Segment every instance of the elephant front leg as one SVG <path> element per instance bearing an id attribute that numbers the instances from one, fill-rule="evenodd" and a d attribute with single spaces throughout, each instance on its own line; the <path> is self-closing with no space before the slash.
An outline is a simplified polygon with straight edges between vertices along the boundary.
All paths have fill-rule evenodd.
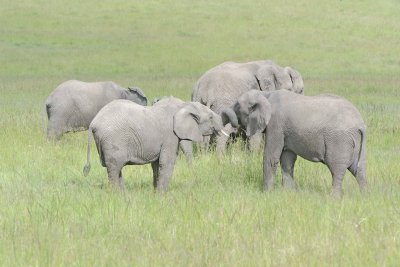
<path id="1" fill-rule="evenodd" d="M 197 146 L 198 148 L 201 153 L 205 153 L 208 152 L 210 144 L 211 138 L 211 136 L 203 136 L 202 141 L 197 143 Z"/>
<path id="2" fill-rule="evenodd" d="M 169 182 L 170 178 L 172 175 L 177 155 L 177 146 L 175 150 L 172 154 L 170 150 L 163 151 L 163 149 L 160 154 L 160 157 L 158 161 L 158 179 L 154 179 L 155 187 L 156 190 L 161 193 L 166 192 Z"/>
<path id="3" fill-rule="evenodd" d="M 294 183 L 294 165 L 297 158 L 297 155 L 291 151 L 286 150 L 282 152 L 280 159 L 282 174 L 282 183 L 284 187 L 289 188 L 294 188 L 295 184 Z"/>
<path id="4" fill-rule="evenodd" d="M 189 166 L 192 166 L 193 148 L 192 141 L 188 140 L 181 140 L 179 144 L 180 147 L 184 154 L 186 158 L 186 160 Z"/>
<path id="5" fill-rule="evenodd" d="M 272 134 L 270 135 L 267 134 L 268 138 L 265 143 L 264 155 L 263 166 L 263 190 L 268 191 L 272 189 L 274 185 L 275 175 L 276 175 L 276 171 L 279 161 L 283 148 L 284 141 L 283 140 L 283 136 L 278 138 L 274 138 Z"/>
<path id="6" fill-rule="evenodd" d="M 278 161 L 270 161 L 272 160 L 268 157 L 265 157 L 264 155 L 263 175 L 263 189 L 264 191 L 268 191 L 273 189 L 275 177 Z"/>

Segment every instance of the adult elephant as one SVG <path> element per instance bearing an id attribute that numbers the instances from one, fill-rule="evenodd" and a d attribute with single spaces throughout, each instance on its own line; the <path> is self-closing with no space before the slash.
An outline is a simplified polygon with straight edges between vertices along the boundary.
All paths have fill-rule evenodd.
<path id="1" fill-rule="evenodd" d="M 237 100 L 240 95 L 251 90 L 271 91 L 285 89 L 302 95 L 305 87 L 301 76 L 299 72 L 289 67 L 282 68 L 270 60 L 262 60 L 244 63 L 230 62 L 226 62 L 214 67 L 201 76 L 192 89 L 192 101 L 197 101 L 205 105 L 218 114 L 221 114 L 222 110 L 229 107 Z M 215 136 L 217 152 L 225 152 L 226 144 L 231 135 L 236 135 L 237 131 L 228 123 L 221 132 L 221 135 Z M 249 146 L 250 150 L 254 150 L 259 147 L 262 139 L 262 135 L 260 131 L 249 139 Z M 207 149 L 210 138 L 203 140 L 202 148 Z"/>
<path id="2" fill-rule="evenodd" d="M 276 169 L 279 162 L 282 170 L 282 181 L 284 186 L 293 187 L 294 183 L 293 175 L 294 171 L 294 165 L 298 155 L 310 161 L 324 163 L 329 169 L 332 175 L 332 193 L 336 196 L 342 196 L 342 182 L 345 171 L 348 169 L 355 177 L 362 191 L 366 188 L 365 127 L 363 120 L 358 110 L 348 101 L 340 97 L 333 95 L 304 96 L 283 90 L 271 92 L 262 92 L 253 90 L 244 94 L 229 108 L 222 112 L 223 124 L 230 123 L 235 127 L 242 126 L 249 137 L 257 132 L 265 130 L 266 138 L 264 153 L 264 189 L 269 191 L 273 186 Z"/>
<path id="3" fill-rule="evenodd" d="M 142 90 L 136 87 L 126 89 L 111 81 L 101 82 L 84 82 L 76 80 L 70 80 L 61 84 L 50 94 L 46 100 L 45 105 L 48 120 L 47 133 L 48 138 L 53 139 L 59 139 L 64 133 L 87 130 L 92 120 L 102 107 L 114 100 L 119 99 L 126 99 L 144 106 L 147 106 L 147 99 Z"/>
<path id="4" fill-rule="evenodd" d="M 109 180 L 112 185 L 123 188 L 122 169 L 125 165 L 139 165 L 151 163 L 153 171 L 153 186 L 160 192 L 166 191 L 173 170 L 177 155 L 179 142 L 184 140 L 199 141 L 202 136 L 218 132 L 222 127 L 221 117 L 200 103 L 194 102 L 184 103 L 172 97 L 161 101 L 152 106 L 144 107 L 126 100 L 115 100 L 104 107 L 91 122 L 88 135 L 87 163 L 84 168 L 84 174 L 87 175 L 90 169 L 90 151 L 91 137 L 93 133 L 102 166 L 107 168 Z M 159 103 L 165 100 L 165 104 Z"/>

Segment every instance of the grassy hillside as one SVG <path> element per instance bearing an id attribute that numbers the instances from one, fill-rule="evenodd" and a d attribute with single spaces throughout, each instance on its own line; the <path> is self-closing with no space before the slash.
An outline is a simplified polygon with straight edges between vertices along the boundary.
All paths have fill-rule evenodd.
<path id="1" fill-rule="evenodd" d="M 158 266 L 396 266 L 400 260 L 400 167 L 399 163 L 400 137 L 400 3 L 391 0 L 375 1 L 176 1 L 0 1 L 0 266 L 111 266 Z M 209 68 L 224 61 L 248 61 L 257 59 L 271 59 L 283 66 L 291 65 L 302 73 L 307 95 L 329 92 L 344 96 L 358 106 L 367 126 L 367 170 L 370 192 L 367 196 L 361 196 L 354 178 L 347 172 L 344 182 L 344 198 L 339 201 L 330 198 L 331 175 L 325 166 L 298 159 L 295 169 L 297 190 L 287 191 L 281 188 L 279 171 L 274 192 L 266 193 L 261 192 L 262 153 L 249 154 L 238 144 L 231 146 L 226 156 L 219 160 L 214 153 L 195 156 L 193 169 L 188 168 L 183 157 L 178 160 L 168 193 L 162 196 L 153 193 L 150 166 L 130 166 L 123 169 L 126 187 L 125 192 L 115 192 L 109 187 L 105 171 L 94 154 L 90 176 L 83 178 L 82 171 L 86 156 L 86 133 L 68 134 L 58 143 L 48 142 L 43 133 L 43 103 L 49 93 L 59 84 L 67 79 L 96 80 L 112 80 L 124 86 L 133 85 L 141 87 L 151 101 L 154 96 L 173 95 L 189 101 L 192 86 L 199 76 Z"/>

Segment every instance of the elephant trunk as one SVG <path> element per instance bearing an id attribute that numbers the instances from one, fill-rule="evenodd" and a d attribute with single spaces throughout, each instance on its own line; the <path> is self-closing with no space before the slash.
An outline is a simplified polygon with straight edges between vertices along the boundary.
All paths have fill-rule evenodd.
<path id="1" fill-rule="evenodd" d="M 239 128 L 238 119 L 233 109 L 231 108 L 226 108 L 228 109 L 224 109 L 221 114 L 222 121 L 224 126 L 229 123 L 231 123 L 231 125 L 235 128 Z"/>

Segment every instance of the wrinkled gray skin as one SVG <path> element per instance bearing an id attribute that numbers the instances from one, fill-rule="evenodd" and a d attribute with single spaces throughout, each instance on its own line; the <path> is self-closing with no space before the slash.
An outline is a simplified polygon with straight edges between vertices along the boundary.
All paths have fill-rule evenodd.
<path id="1" fill-rule="evenodd" d="M 95 117 L 89 127 L 88 142 L 88 161 L 84 169 L 84 174 L 87 175 L 90 169 L 90 147 L 92 132 L 94 137 L 102 165 L 107 168 L 109 180 L 112 185 L 123 188 L 122 168 L 126 165 L 139 165 L 151 163 L 153 171 L 153 186 L 160 192 L 166 191 L 173 170 L 177 155 L 179 140 L 200 141 L 204 135 L 209 135 L 220 130 L 222 126 L 221 117 L 200 103 L 192 102 L 175 105 L 166 103 L 145 107 L 126 100 L 115 100 L 104 107 Z M 173 97 L 166 101 L 176 101 Z"/>
<path id="2" fill-rule="evenodd" d="M 304 85 L 301 75 L 295 70 L 289 67 L 282 68 L 269 60 L 262 60 L 244 63 L 228 62 L 223 63 L 209 70 L 197 81 L 192 90 L 192 101 L 196 101 L 205 105 L 218 114 L 221 114 L 222 110 L 229 107 L 237 100 L 239 96 L 248 91 L 253 90 L 271 91 L 284 89 L 303 95 Z M 238 132 L 229 124 L 224 127 L 221 135 L 216 137 L 217 149 L 218 152 L 224 152 L 229 136 Z M 248 143 L 251 151 L 259 148 L 262 138 L 262 134 L 259 132 L 250 138 Z M 203 148 L 207 150 L 204 146 L 208 146 L 209 140 L 204 140 Z"/>
<path id="3" fill-rule="evenodd" d="M 181 149 L 185 156 L 188 165 L 192 167 L 193 152 L 193 148 L 192 141 L 188 140 L 181 140 L 179 143 L 179 148 Z M 161 98 L 154 98 L 152 102 L 152 106 L 167 105 L 181 105 L 185 102 L 177 98 L 170 96 L 165 96 Z"/>
<path id="4" fill-rule="evenodd" d="M 336 196 L 342 196 L 342 182 L 344 174 L 347 168 L 355 177 L 362 191 L 366 188 L 365 133 L 365 125 L 359 112 L 351 103 L 340 97 L 333 95 L 303 96 L 285 90 L 270 92 L 262 92 L 253 90 L 244 94 L 235 102 L 233 106 L 223 111 L 221 116 L 224 124 L 230 122 L 234 127 L 242 126 L 249 137 L 259 131 L 266 131 L 266 140 L 264 152 L 264 190 L 272 189 L 277 166 L 280 160 L 282 172 L 282 181 L 284 186 L 294 187 L 293 175 L 294 165 L 298 155 L 307 160 L 315 162 L 322 162 L 328 167 L 332 175 L 332 193 Z"/>
<path id="5" fill-rule="evenodd" d="M 64 133 L 87 130 L 91 121 L 100 110 L 103 107 L 110 102 L 117 99 L 126 99 L 145 106 L 147 105 L 147 99 L 143 92 L 138 88 L 133 88 L 125 89 L 113 82 L 85 82 L 74 80 L 69 80 L 58 86 L 48 97 L 45 104 L 48 119 L 47 136 L 51 139 L 59 139 Z"/>

